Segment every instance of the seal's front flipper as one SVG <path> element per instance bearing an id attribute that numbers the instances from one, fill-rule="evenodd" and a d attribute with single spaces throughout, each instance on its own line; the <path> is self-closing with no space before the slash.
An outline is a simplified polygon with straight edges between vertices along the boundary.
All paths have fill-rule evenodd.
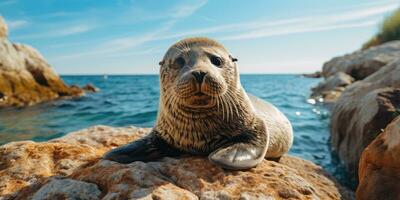
<path id="1" fill-rule="evenodd" d="M 218 149 L 209 155 L 209 160 L 213 163 L 227 169 L 239 170 L 248 169 L 254 167 L 258 164 L 263 160 L 266 153 L 265 148 L 247 143 L 237 143 L 229 146 Z"/>
<path id="2" fill-rule="evenodd" d="M 172 157 L 180 155 L 180 151 L 176 149 L 171 147 L 162 139 L 157 136 L 153 133 L 149 133 L 151 134 L 140 139 L 128 144 L 114 149 L 106 153 L 102 158 L 105 159 L 115 161 L 121 163 L 130 163 L 136 161 L 151 161 L 159 159 L 163 157 L 170 156 Z"/>
<path id="3" fill-rule="evenodd" d="M 231 140 L 225 145 L 211 153 L 209 156 L 209 160 L 213 163 L 227 169 L 239 170 L 248 169 L 254 167 L 263 161 L 266 154 L 268 148 L 269 138 L 265 124 L 263 120 L 259 118 L 256 118 L 255 124 L 253 124 L 252 130 L 248 130 L 244 133 L 229 139 Z"/>

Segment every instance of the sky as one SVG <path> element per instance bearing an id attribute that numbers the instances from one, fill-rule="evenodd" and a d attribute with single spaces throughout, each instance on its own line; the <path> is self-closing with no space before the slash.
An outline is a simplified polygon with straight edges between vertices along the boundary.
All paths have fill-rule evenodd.
<path id="1" fill-rule="evenodd" d="M 307 73 L 320 70 L 323 63 L 334 57 L 356 50 L 377 32 L 383 18 L 399 7 L 400 3 L 396 0 L 255 0 L 251 1 L 233 0 L 198 0 L 194 1 L 118 0 L 0 0 L 0 13 L 9 25 L 9 38 L 12 42 L 28 44 L 38 49 L 59 74 L 157 74 L 159 70 L 158 64 L 166 51 L 172 44 L 186 37 L 202 36 L 214 39 L 225 45 L 232 55 L 238 58 L 239 71 L 243 74 L 274 73 Z"/>

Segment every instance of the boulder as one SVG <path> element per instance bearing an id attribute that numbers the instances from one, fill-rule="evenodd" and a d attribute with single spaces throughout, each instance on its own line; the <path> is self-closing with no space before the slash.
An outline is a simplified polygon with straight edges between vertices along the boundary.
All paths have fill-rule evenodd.
<path id="1" fill-rule="evenodd" d="M 322 74 L 322 72 L 321 71 L 317 71 L 313 73 L 311 73 L 301 74 L 305 77 L 310 78 L 321 78 Z"/>
<path id="2" fill-rule="evenodd" d="M 5 38 L 0 39 L 0 107 L 13 106 L 21 106 L 32 105 L 41 102 L 56 99 L 62 97 L 67 97 L 80 96 L 84 94 L 82 89 L 75 87 L 70 87 L 65 84 L 46 61 L 40 53 L 30 46 L 21 44 L 13 44 Z M 0 19 L 0 37 L 2 33 L 2 19 Z"/>
<path id="3" fill-rule="evenodd" d="M 348 75 L 343 72 L 339 72 L 329 77 L 324 81 L 319 83 L 316 87 L 312 88 L 312 91 L 311 98 L 317 99 L 322 98 L 324 99 L 324 102 L 329 103 L 334 102 L 338 99 L 345 88 L 346 87 L 354 82 L 354 78 Z"/>
<path id="4" fill-rule="evenodd" d="M 376 199 L 395 200 L 400 199 L 400 125 L 400 116 L 399 116 L 389 124 L 386 128 L 363 152 L 360 160 L 359 171 L 359 185 L 357 189 L 357 199 L 370 200 Z M 400 107 L 399 111 L 398 115 L 400 115 Z"/>
<path id="5" fill-rule="evenodd" d="M 331 117 L 331 138 L 332 148 L 336 151 L 350 173 L 353 177 L 357 176 L 358 165 L 361 154 L 365 147 L 369 145 L 395 117 L 400 105 L 400 59 L 387 65 L 372 75 L 361 81 L 358 81 L 347 87 L 333 107 Z"/>
<path id="6" fill-rule="evenodd" d="M 8 29 L 7 25 L 2 17 L 0 15 L 0 39 L 4 39 L 7 38 L 8 34 Z"/>
<path id="7" fill-rule="evenodd" d="M 379 46 L 369 48 L 366 50 L 360 50 L 353 53 L 338 57 L 332 59 L 324 64 L 322 72 L 323 77 L 327 78 L 339 72 L 343 72 L 351 76 L 357 80 L 361 80 L 367 77 L 377 71 L 382 67 L 400 57 L 400 41 L 392 41 Z"/>
<path id="8" fill-rule="evenodd" d="M 225 170 L 212 164 L 204 157 L 184 156 L 180 158 L 164 158 L 160 160 L 151 162 L 134 162 L 130 164 L 121 164 L 100 158 L 108 150 L 144 136 L 151 130 L 133 127 L 121 128 L 115 128 L 104 126 L 96 126 L 69 134 L 61 138 L 45 142 L 38 142 L 26 141 L 9 143 L 0 147 L 0 198 L 25 199 L 185 199 L 350 199 L 354 198 L 352 192 L 348 191 L 339 184 L 320 167 L 310 162 L 291 156 L 284 156 L 279 163 L 265 160 L 256 167 L 245 171 L 237 171 Z"/>
<path id="9" fill-rule="evenodd" d="M 83 87 L 81 88 L 84 90 L 90 92 L 94 92 L 92 93 L 96 92 L 99 92 L 100 90 L 100 89 L 91 84 L 88 84 Z"/>

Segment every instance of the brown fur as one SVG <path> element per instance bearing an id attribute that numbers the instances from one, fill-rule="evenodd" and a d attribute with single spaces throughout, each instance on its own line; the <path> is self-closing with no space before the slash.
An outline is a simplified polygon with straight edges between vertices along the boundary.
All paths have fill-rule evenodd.
<path id="1" fill-rule="evenodd" d="M 222 45 L 212 40 L 205 38 L 191 38 L 179 42 L 170 47 L 165 56 L 160 71 L 160 84 L 161 92 L 160 96 L 159 113 L 156 124 L 155 129 L 163 139 L 176 148 L 193 153 L 207 154 L 214 150 L 225 142 L 227 137 L 229 138 L 248 131 L 257 124 L 252 107 L 247 98 L 239 80 L 239 76 L 236 64 L 231 59 L 231 57 Z M 194 70 L 195 67 L 209 72 L 205 80 L 205 84 L 209 87 L 209 93 L 212 97 L 212 104 L 217 104 L 217 106 L 205 109 L 204 108 L 196 109 L 185 107 L 186 102 L 184 98 L 190 98 L 190 86 L 192 80 L 182 81 L 182 71 L 187 71 Z M 174 60 L 182 54 L 190 54 L 190 51 L 194 51 L 199 52 L 201 48 L 209 49 L 220 55 L 223 59 L 224 63 L 222 68 L 214 70 L 220 70 L 219 72 L 209 69 L 211 64 L 204 61 L 198 63 L 194 63 L 187 69 L 173 69 L 171 66 Z M 186 87 L 188 95 L 182 95 L 180 88 Z M 204 56 L 202 55 L 196 55 L 195 61 Z"/>
<path id="2" fill-rule="evenodd" d="M 284 115 L 272 105 L 246 93 L 241 85 L 235 58 L 231 56 L 221 44 L 206 38 L 190 38 L 179 42 L 170 47 L 160 63 L 160 95 L 159 110 L 155 127 L 150 135 L 122 147 L 117 148 L 107 153 L 103 158 L 123 163 L 127 163 L 135 161 L 149 161 L 168 156 L 179 156 L 183 151 L 194 154 L 207 155 L 211 162 L 225 168 L 239 170 L 254 167 L 263 160 L 265 156 L 272 158 L 278 158 L 288 151 L 293 141 L 292 129 L 290 123 Z"/>

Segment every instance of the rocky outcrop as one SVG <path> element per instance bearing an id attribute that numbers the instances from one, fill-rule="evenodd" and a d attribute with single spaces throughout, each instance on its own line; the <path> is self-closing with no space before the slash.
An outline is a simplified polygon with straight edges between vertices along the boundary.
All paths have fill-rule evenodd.
<path id="1" fill-rule="evenodd" d="M 322 76 L 322 72 L 321 71 L 317 71 L 313 73 L 311 73 L 301 74 L 305 77 L 310 78 L 321 78 Z"/>
<path id="2" fill-rule="evenodd" d="M 366 50 L 360 50 L 350 54 L 334 58 L 324 64 L 322 72 L 323 77 L 327 78 L 339 72 L 343 72 L 349 75 L 357 80 L 361 80 L 367 77 L 377 71 L 384 66 L 400 57 L 400 41 L 392 41 L 394 42 L 389 42 L 382 45 L 370 48 Z"/>
<path id="3" fill-rule="evenodd" d="M 59 139 L 39 143 L 28 141 L 10 143 L 0 147 L 0 194 L 2 198 L 25 199 L 200 199 L 349 199 L 353 198 L 352 193 L 347 191 L 336 182 L 319 167 L 312 163 L 295 157 L 286 156 L 278 163 L 266 160 L 256 167 L 246 171 L 232 171 L 222 169 L 208 162 L 207 158 L 186 156 L 179 158 L 165 158 L 161 160 L 147 163 L 141 162 L 136 162 L 129 164 L 121 164 L 114 162 L 100 159 L 103 154 L 110 149 L 146 135 L 149 129 L 144 129 L 132 127 L 126 128 L 114 128 L 103 126 L 98 126 L 69 134 Z"/>
<path id="4" fill-rule="evenodd" d="M 400 199 L 400 125 L 400 117 L 397 117 L 394 121 L 389 124 L 386 128 L 363 152 L 360 160 L 359 171 L 359 185 L 357 189 L 357 199 L 370 200 L 380 199 L 391 200 L 396 200 Z M 399 111 L 398 115 L 400 115 L 400 107 Z"/>
<path id="5" fill-rule="evenodd" d="M 84 95 L 83 90 L 78 87 L 68 87 L 53 70 L 40 53 L 30 46 L 21 44 L 14 44 L 7 40 L 7 27 L 5 23 L 3 23 L 3 19 L 0 19 L 0 107 L 13 106 L 21 106 L 32 105 L 41 102 L 55 99 L 63 97 L 70 97 Z"/>
<path id="6" fill-rule="evenodd" d="M 88 84 L 83 87 L 81 88 L 84 90 L 90 92 L 99 92 L 100 90 L 100 89 L 91 84 Z"/>
<path id="7" fill-rule="evenodd" d="M 7 38 L 8 34 L 8 28 L 2 17 L 0 15 L 0 39 L 2 39 Z"/>
<path id="8" fill-rule="evenodd" d="M 400 60 L 396 60 L 380 69 L 380 70 L 361 81 L 358 81 L 347 87 L 335 104 L 332 111 L 331 124 L 331 130 L 332 148 L 337 152 L 339 156 L 344 162 L 349 172 L 356 178 L 359 160 L 363 150 L 371 143 L 394 118 L 400 106 Z"/>
<path id="9" fill-rule="evenodd" d="M 400 165 L 396 159 L 392 159 L 390 156 L 399 156 L 391 150 L 389 151 L 382 141 L 382 132 L 386 127 L 386 132 L 393 132 L 395 124 L 388 126 L 400 112 L 400 41 L 392 41 L 379 46 L 357 51 L 353 53 L 334 58 L 323 65 L 322 76 L 326 79 L 313 89 L 311 97 L 325 103 L 331 103 L 326 105 L 331 108 L 331 146 L 338 156 L 355 182 L 359 180 L 358 193 L 358 199 L 399 199 L 398 193 L 394 192 L 400 188 L 397 169 Z M 400 137 L 391 137 L 393 143 L 400 143 Z M 368 145 L 369 147 L 363 152 Z"/>
<path id="10" fill-rule="evenodd" d="M 312 98 L 316 99 L 323 98 L 325 103 L 331 103 L 336 101 L 340 96 L 346 87 L 354 82 L 354 79 L 350 76 L 342 72 L 339 72 L 329 77 L 324 81 L 320 82 L 316 87 L 312 88 L 312 92 L 311 97 Z"/>

